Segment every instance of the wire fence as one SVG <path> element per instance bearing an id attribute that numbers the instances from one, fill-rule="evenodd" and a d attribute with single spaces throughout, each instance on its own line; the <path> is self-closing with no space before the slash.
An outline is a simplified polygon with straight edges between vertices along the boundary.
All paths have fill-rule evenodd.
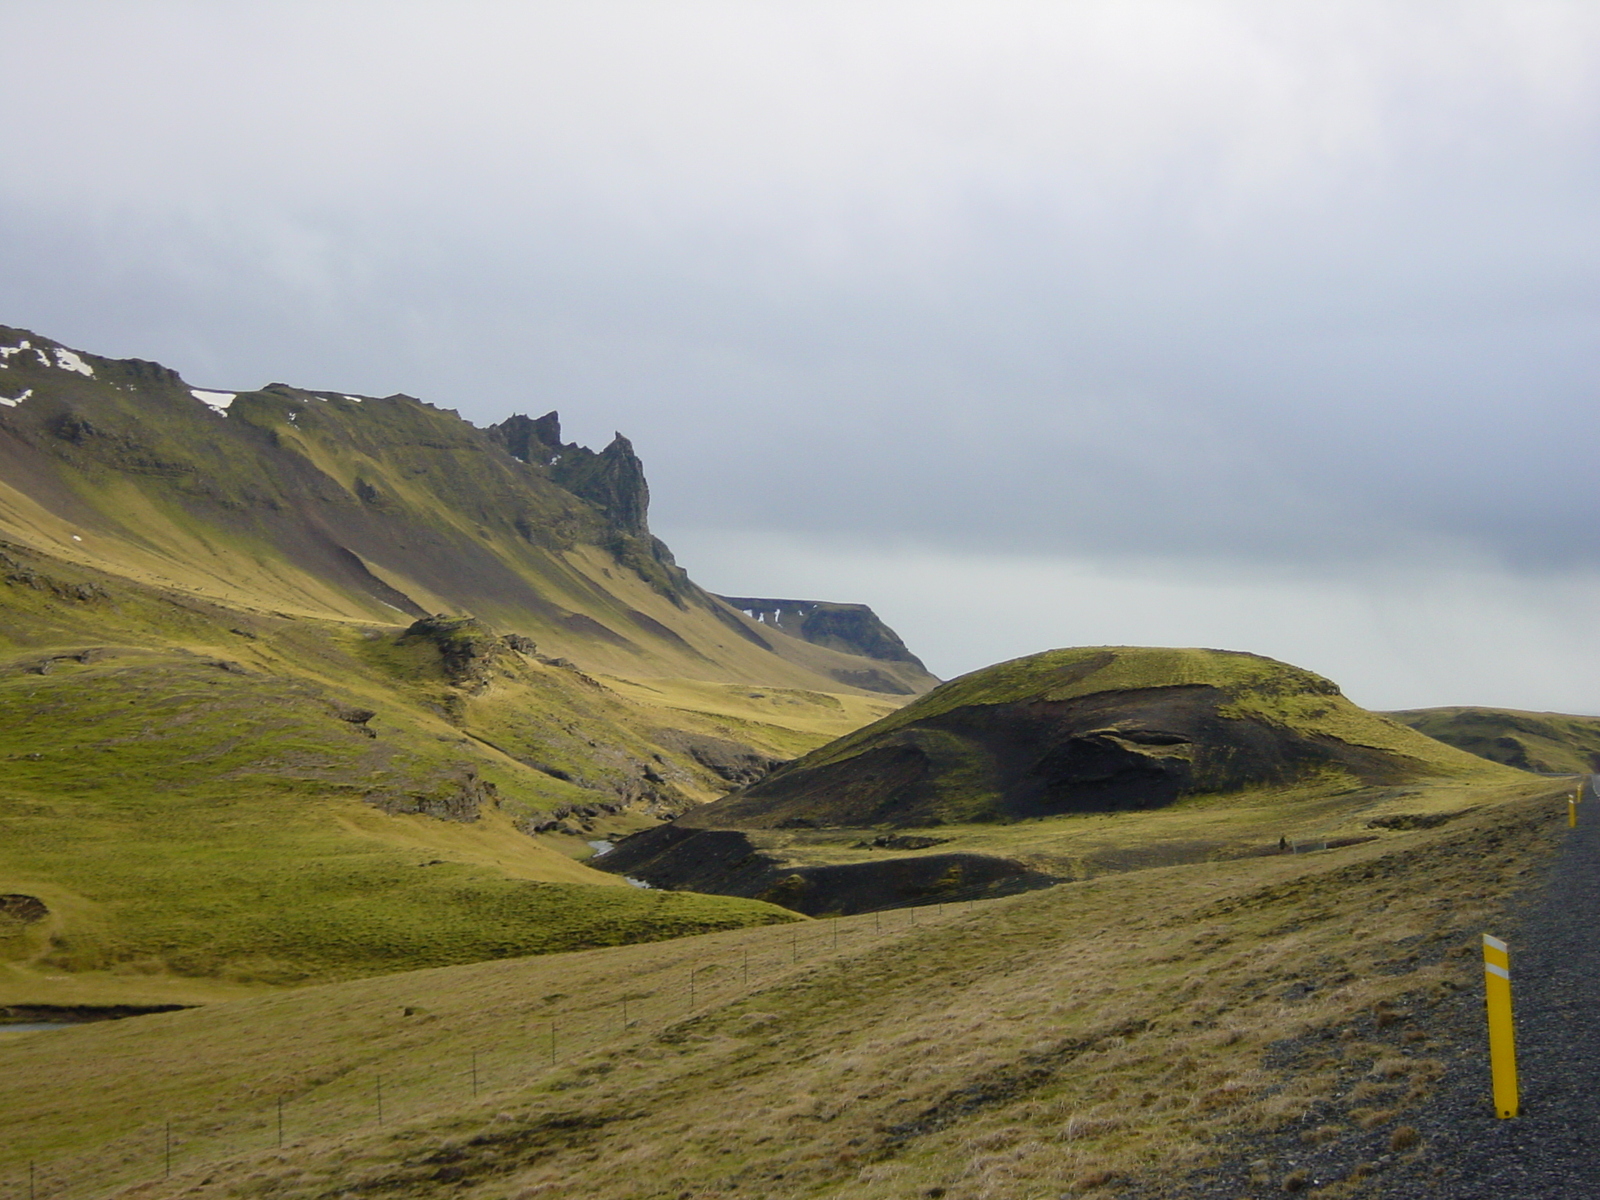
<path id="1" fill-rule="evenodd" d="M 954 890 L 916 903 L 790 925 L 787 939 L 767 926 L 752 946 L 709 948 L 705 958 L 637 980 L 635 987 L 597 1004 L 562 996 L 566 1003 L 529 1002 L 518 1025 L 480 1046 L 439 1052 L 425 1043 L 414 1053 L 387 1049 L 379 1062 L 347 1062 L 291 1091 L 273 1095 L 242 1085 L 237 1096 L 198 1112 L 173 1112 L 131 1125 L 126 1131 L 74 1155 L 50 1155 L 43 1149 L 62 1137 L 57 1130 L 34 1138 L 37 1150 L 15 1142 L 3 1151 L 7 1165 L 0 1169 L 0 1200 L 89 1200 L 123 1188 L 194 1172 L 197 1168 L 407 1122 L 538 1085 L 629 1038 L 657 1036 L 697 1016 L 794 979 L 803 969 L 970 914 L 976 901 L 995 897 L 989 887 Z"/>

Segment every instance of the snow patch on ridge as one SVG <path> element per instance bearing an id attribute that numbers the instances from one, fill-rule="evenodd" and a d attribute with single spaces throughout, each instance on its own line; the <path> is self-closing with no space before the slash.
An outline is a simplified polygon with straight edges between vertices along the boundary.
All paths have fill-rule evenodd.
<path id="1" fill-rule="evenodd" d="M 199 401 L 218 414 L 227 417 L 227 409 L 236 398 L 238 394 L 197 389 L 190 389 L 192 395 Z"/>
<path id="2" fill-rule="evenodd" d="M 56 361 L 55 365 L 60 369 L 73 371 L 92 378 L 94 374 L 93 368 L 82 359 L 76 352 L 63 348 L 57 347 L 54 352 Z"/>
<path id="3" fill-rule="evenodd" d="M 0 346 L 0 368 L 10 368 L 10 357 L 25 351 L 30 351 L 37 356 L 41 365 L 79 373 L 87 377 L 94 377 L 94 370 L 77 352 L 61 347 L 54 348 L 54 362 L 43 347 L 33 347 L 29 339 L 24 339 L 17 346 L 7 347 Z"/>
<path id="4" fill-rule="evenodd" d="M 25 389 L 21 394 L 13 398 L 8 398 L 0 395 L 0 405 L 8 407 L 16 407 L 32 396 L 32 389 Z"/>
<path id="5" fill-rule="evenodd" d="M 361 403 L 363 398 L 357 396 L 341 394 L 345 399 L 355 403 Z"/>

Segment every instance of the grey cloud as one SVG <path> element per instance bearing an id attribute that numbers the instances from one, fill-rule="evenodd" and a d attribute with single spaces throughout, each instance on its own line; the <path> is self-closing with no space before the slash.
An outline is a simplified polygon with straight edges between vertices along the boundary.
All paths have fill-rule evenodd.
<path id="1" fill-rule="evenodd" d="M 102 352 L 163 358 L 205 385 L 245 386 L 275 379 L 372 392 L 407 390 L 481 421 L 559 406 L 571 431 L 593 442 L 628 431 L 652 472 L 657 526 L 860 536 L 969 549 L 1311 563 L 1408 556 L 1443 543 L 1527 568 L 1600 562 L 1589 446 L 1595 441 L 1600 18 L 1587 4 L 1107 4 L 479 5 L 21 5 L 10 37 L 8 167 L 0 185 L 0 303 L 5 319 Z"/>

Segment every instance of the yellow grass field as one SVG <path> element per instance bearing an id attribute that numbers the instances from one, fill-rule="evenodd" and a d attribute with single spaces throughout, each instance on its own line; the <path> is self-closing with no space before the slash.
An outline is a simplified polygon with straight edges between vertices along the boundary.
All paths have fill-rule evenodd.
<path id="1" fill-rule="evenodd" d="M 1175 1196 L 1184 1172 L 1234 1152 L 1241 1139 L 1296 1127 L 1318 1105 L 1331 1112 L 1305 1134 L 1322 1140 L 1402 1126 L 1449 1052 L 1429 1020 L 1433 1004 L 1475 983 L 1476 941 L 1511 892 L 1530 885 L 1565 826 L 1561 781 L 1532 779 L 1475 794 L 1469 812 L 1433 829 L 1383 830 L 1378 840 L 1341 849 L 1190 863 L 1105 874 L 1005 899 L 713 933 L 664 942 L 425 970 L 257 996 L 190 1011 L 0 1039 L 0 1190 L 23 1195 L 32 1162 L 37 1196 L 232 1197 L 439 1196 L 661 1200 L 689 1197 L 1005 1200 L 1062 1195 L 1108 1197 L 1125 1183 L 1159 1184 Z M 1173 813 L 1120 816 L 1126 847 Z M 1462 795 L 1416 795 L 1404 811 L 1459 811 Z M 1263 1162 L 1260 1184 L 1277 1191 L 1283 1164 Z M 1354 1178 L 1318 1194 L 1360 1195 Z"/>

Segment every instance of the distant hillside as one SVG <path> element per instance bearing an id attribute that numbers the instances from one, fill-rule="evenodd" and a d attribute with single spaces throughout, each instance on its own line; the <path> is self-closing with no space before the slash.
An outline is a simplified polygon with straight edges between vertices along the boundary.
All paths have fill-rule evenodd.
<path id="1" fill-rule="evenodd" d="M 721 600 L 764 626 L 781 631 L 809 643 L 877 660 L 888 668 L 868 668 L 850 681 L 867 690 L 907 694 L 923 692 L 938 682 L 895 633 L 866 605 L 811 601 L 719 596 Z"/>
<path id="2" fill-rule="evenodd" d="M 1585 774 L 1600 770 L 1600 717 L 1469 707 L 1442 707 L 1393 712 L 1386 715 L 1435 739 L 1494 762 L 1532 772 Z"/>
<path id="3" fill-rule="evenodd" d="M 531 636 L 546 654 L 569 659 L 586 670 L 833 690 L 857 688 L 909 695 L 935 682 L 918 667 L 887 666 L 845 646 L 778 636 L 694 584 L 647 528 L 648 490 L 640 461 L 621 435 L 600 453 L 562 442 L 556 413 L 478 429 L 455 414 L 403 395 L 373 398 L 273 384 L 243 391 L 199 390 L 159 363 L 101 358 L 19 329 L 0 327 L 0 535 L 37 550 L 128 578 L 228 603 L 304 616 L 392 623 L 431 614 L 472 615 L 503 631 Z"/>

